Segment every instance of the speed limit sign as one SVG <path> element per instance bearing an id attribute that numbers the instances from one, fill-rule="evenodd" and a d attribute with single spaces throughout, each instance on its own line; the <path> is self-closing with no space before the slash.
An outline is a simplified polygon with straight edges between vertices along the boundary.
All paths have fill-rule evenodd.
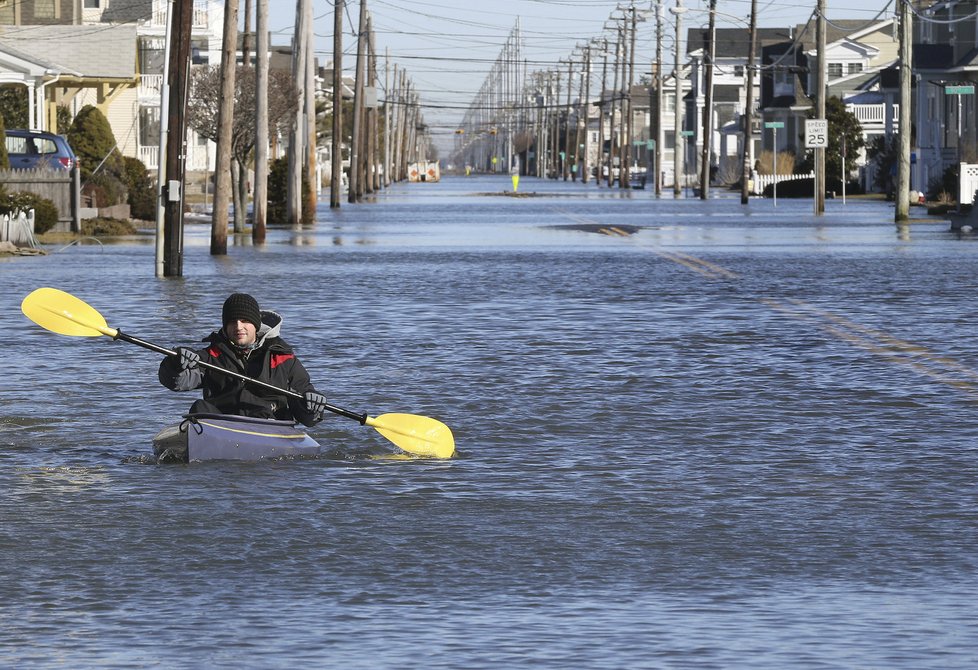
<path id="1" fill-rule="evenodd" d="M 825 119 L 807 119 L 805 127 L 805 148 L 826 148 L 828 145 L 828 121 Z"/>

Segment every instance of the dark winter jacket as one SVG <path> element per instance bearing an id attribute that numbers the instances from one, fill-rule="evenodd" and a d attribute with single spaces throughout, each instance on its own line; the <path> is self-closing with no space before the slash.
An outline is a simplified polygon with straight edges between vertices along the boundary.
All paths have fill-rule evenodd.
<path id="1" fill-rule="evenodd" d="M 181 371 L 177 357 L 166 357 L 159 366 L 159 381 L 170 390 L 185 391 L 203 388 L 204 407 L 212 407 L 219 413 L 285 420 L 295 420 L 311 427 L 323 418 L 322 413 L 314 414 L 307 411 L 303 400 L 293 398 L 219 372 L 200 367 Z M 202 340 L 210 345 L 197 351 L 202 361 L 301 394 L 315 390 L 305 369 L 288 344 L 279 335 L 283 317 L 274 312 L 262 311 L 262 323 L 257 335 L 258 346 L 245 357 L 235 345 L 229 341 L 223 330 L 215 331 Z"/>

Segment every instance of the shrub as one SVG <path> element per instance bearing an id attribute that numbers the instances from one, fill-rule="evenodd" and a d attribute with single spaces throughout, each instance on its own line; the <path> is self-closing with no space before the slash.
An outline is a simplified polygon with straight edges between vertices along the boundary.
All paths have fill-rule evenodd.
<path id="1" fill-rule="evenodd" d="M 35 214 L 35 234 L 42 234 L 54 228 L 58 224 L 59 214 L 57 208 L 53 201 L 29 192 L 17 192 L 8 194 L 0 194 L 0 214 L 12 214 L 15 210 L 24 211 L 34 208 Z"/>
<path id="2" fill-rule="evenodd" d="M 9 169 L 9 157 L 5 141 L 5 122 L 4 117 L 0 113 L 0 169 Z"/>
<path id="3" fill-rule="evenodd" d="M 932 178 L 928 184 L 926 196 L 927 200 L 934 201 L 956 201 L 959 188 L 958 165 L 952 165 L 947 167 L 941 176 Z"/>
<path id="4" fill-rule="evenodd" d="M 131 157 L 124 157 L 123 161 L 126 186 L 128 191 L 128 203 L 130 207 L 130 213 L 133 218 L 145 220 L 155 220 L 157 207 L 155 183 L 141 160 Z"/>
<path id="5" fill-rule="evenodd" d="M 97 218 L 84 220 L 81 226 L 81 234 L 92 236 L 118 236 L 133 235 L 138 232 L 132 223 L 124 220 L 108 218 Z"/>
<path id="6" fill-rule="evenodd" d="M 287 222 L 288 216 L 287 208 L 288 186 L 288 157 L 282 157 L 271 161 L 269 170 L 268 183 L 267 221 L 271 224 Z"/>
<path id="7" fill-rule="evenodd" d="M 122 155 L 116 147 L 116 141 L 110 125 L 102 112 L 92 105 L 87 105 L 81 109 L 75 117 L 67 134 L 67 138 L 78 158 L 83 185 L 83 192 L 93 199 L 93 206 L 99 207 L 115 205 L 126 201 L 127 197 L 126 189 L 125 166 Z"/>
<path id="8" fill-rule="evenodd" d="M 83 180 L 90 180 L 96 170 L 118 175 L 122 172 L 121 155 L 116 148 L 116 141 L 110 125 L 102 112 L 92 105 L 87 105 L 79 111 L 68 130 L 67 137 L 79 161 Z"/>
<path id="9" fill-rule="evenodd" d="M 782 181 L 777 184 L 777 198 L 812 198 L 814 194 L 814 178 L 804 178 Z M 833 193 L 840 197 L 842 192 L 842 184 L 840 178 L 826 178 L 826 189 L 827 195 Z M 864 193 L 862 186 L 858 180 L 849 180 L 846 184 L 846 195 L 855 195 Z M 764 190 L 764 197 L 773 197 L 774 191 L 773 185 L 768 185 Z"/>
<path id="10" fill-rule="evenodd" d="M 0 110 L 6 123 L 12 128 L 29 128 L 28 92 L 26 87 L 22 86 L 0 88 Z"/>

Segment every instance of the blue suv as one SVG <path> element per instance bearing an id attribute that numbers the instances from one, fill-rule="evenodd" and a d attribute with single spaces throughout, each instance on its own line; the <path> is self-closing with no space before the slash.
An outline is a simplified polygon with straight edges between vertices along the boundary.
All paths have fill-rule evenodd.
<path id="1" fill-rule="evenodd" d="M 73 151 L 64 137 L 56 134 L 33 130 L 9 129 L 6 133 L 6 145 L 11 169 L 58 169 L 69 170 L 77 165 L 77 159 Z"/>

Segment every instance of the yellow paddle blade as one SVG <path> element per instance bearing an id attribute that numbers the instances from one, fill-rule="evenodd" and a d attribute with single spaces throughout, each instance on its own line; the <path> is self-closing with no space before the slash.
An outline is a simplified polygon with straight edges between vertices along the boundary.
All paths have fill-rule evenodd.
<path id="1" fill-rule="evenodd" d="M 108 327 L 104 317 L 88 304 L 66 292 L 52 288 L 38 288 L 22 300 L 22 312 L 31 320 L 45 329 L 62 335 L 90 337 L 104 335 L 114 338 L 118 331 Z"/>
<path id="2" fill-rule="evenodd" d="M 423 416 L 399 413 L 388 413 L 375 418 L 367 416 L 365 424 L 373 427 L 387 439 L 406 452 L 422 456 L 445 459 L 453 457 L 455 450 L 454 438 L 450 429 L 442 422 Z"/>

